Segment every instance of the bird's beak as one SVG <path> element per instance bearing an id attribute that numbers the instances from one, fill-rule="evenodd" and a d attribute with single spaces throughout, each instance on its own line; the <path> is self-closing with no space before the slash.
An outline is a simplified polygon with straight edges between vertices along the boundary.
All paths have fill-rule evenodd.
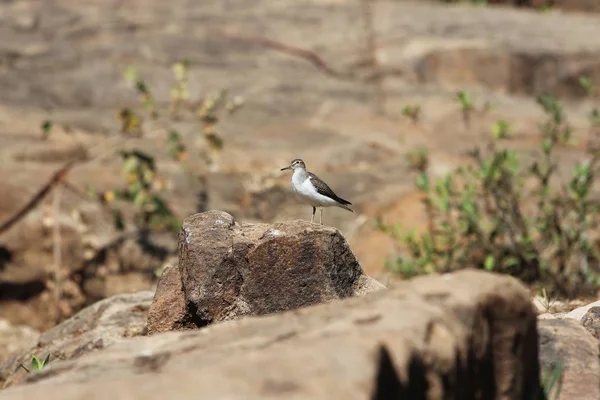
<path id="1" fill-rule="evenodd" d="M 281 171 L 287 170 L 291 169 L 291 166 L 289 166 L 282 168 Z"/>

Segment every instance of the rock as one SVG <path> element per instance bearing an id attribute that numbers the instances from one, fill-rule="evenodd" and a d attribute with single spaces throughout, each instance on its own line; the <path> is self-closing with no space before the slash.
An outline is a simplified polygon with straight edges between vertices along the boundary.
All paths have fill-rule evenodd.
<path id="1" fill-rule="evenodd" d="M 69 319 L 42 334 L 37 342 L 26 350 L 12 357 L 0 365 L 0 385 L 9 386 L 16 384 L 25 378 L 26 373 L 19 368 L 20 364 L 28 365 L 32 355 L 43 357 L 50 353 L 52 363 L 62 360 L 75 359 L 86 353 L 98 350 L 123 340 L 123 338 L 138 336 L 145 333 L 145 322 L 153 293 L 149 291 L 119 295 L 100 301 L 81 311 Z"/>
<path id="2" fill-rule="evenodd" d="M 159 280 L 153 301 L 150 307 L 147 320 L 148 333 L 152 334 L 155 333 L 176 330 L 192 329 L 196 327 L 193 321 L 191 313 L 187 312 L 185 297 L 182 286 L 180 270 L 178 266 L 167 266 L 163 272 Z"/>
<path id="3" fill-rule="evenodd" d="M 564 318 L 574 319 L 581 322 L 581 321 L 584 316 L 588 311 L 589 310 L 594 307 L 600 307 L 600 300 L 597 301 L 581 307 L 579 307 L 571 311 L 564 316 Z"/>
<path id="4" fill-rule="evenodd" d="M 539 380 L 536 314 L 525 287 L 514 279 L 480 271 L 463 271 L 442 276 L 427 276 L 407 282 L 393 289 L 277 314 L 225 322 L 194 331 L 170 332 L 130 339 L 70 361 L 59 361 L 27 379 L 26 385 L 2 391 L 3 400 L 30 398 L 42 392 L 47 399 L 71 400 L 85 398 L 96 400 L 187 398 L 202 399 L 365 399 L 524 399 L 539 398 Z"/>
<path id="5" fill-rule="evenodd" d="M 540 349 L 540 362 L 544 373 L 548 373 L 554 368 L 562 363 L 565 368 L 562 377 L 562 385 L 558 399 L 570 400 L 574 399 L 581 400 L 596 400 L 600 398 L 600 357 L 597 340 L 578 322 L 571 319 L 538 320 L 538 325 Z"/>
<path id="6" fill-rule="evenodd" d="M 30 347 L 36 342 L 39 336 L 39 332 L 27 326 L 20 325 L 16 326 L 3 319 L 0 319 L 0 363 L 10 356 L 11 354 L 24 347 Z"/>
<path id="7" fill-rule="evenodd" d="M 251 315 L 261 315 L 289 310 L 353 296 L 359 296 L 384 288 L 382 284 L 365 275 L 341 233 L 336 229 L 304 221 L 294 221 L 272 224 L 239 224 L 226 212 L 210 211 L 190 216 L 184 221 L 179 243 L 179 273 L 172 271 L 163 276 L 157 288 L 148 323 L 148 332 L 153 333 L 193 325 L 200 327 L 216 322 L 229 320 Z M 185 316 L 182 312 L 182 303 L 186 306 Z M 179 278 L 182 286 L 179 290 Z"/>
<path id="8" fill-rule="evenodd" d="M 597 339 L 600 339 L 600 306 L 596 306 L 591 308 L 590 308 L 581 320 L 582 325 Z"/>

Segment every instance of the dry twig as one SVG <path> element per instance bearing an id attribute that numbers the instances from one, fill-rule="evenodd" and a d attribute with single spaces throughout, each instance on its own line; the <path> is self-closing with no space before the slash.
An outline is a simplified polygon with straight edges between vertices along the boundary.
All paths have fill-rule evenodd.
<path id="1" fill-rule="evenodd" d="M 12 226 L 23 218 L 39 204 L 49 193 L 55 186 L 59 184 L 62 180 L 75 165 L 79 160 L 75 159 L 68 162 L 56 171 L 50 178 L 27 203 L 12 216 L 0 224 L 0 234 L 5 232 L 12 227 Z"/>
<path id="2" fill-rule="evenodd" d="M 331 67 L 322 57 L 312 50 L 301 48 L 270 39 L 266 37 L 255 35 L 244 35 L 223 30 L 218 33 L 224 37 L 269 48 L 294 56 L 302 58 L 314 65 L 317 69 L 326 74 L 338 78 L 348 80 L 353 80 L 359 78 L 351 72 L 347 72 L 339 71 Z"/>
<path id="3" fill-rule="evenodd" d="M 61 246 L 60 223 L 60 205 L 62 189 L 60 185 L 54 190 L 53 207 L 53 247 L 54 269 L 54 296 L 56 312 L 56 323 L 59 323 L 62 317 L 61 313 L 60 302 L 62 293 L 61 292 L 62 285 L 61 268 L 62 261 L 61 258 Z"/>

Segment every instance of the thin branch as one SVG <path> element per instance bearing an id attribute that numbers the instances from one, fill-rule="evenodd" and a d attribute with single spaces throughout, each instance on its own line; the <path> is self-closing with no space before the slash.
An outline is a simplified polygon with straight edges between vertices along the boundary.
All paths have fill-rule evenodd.
<path id="1" fill-rule="evenodd" d="M 328 75 L 338 78 L 348 80 L 355 80 L 359 78 L 354 73 L 339 71 L 331 67 L 322 57 L 312 50 L 301 48 L 273 40 L 266 37 L 255 35 L 244 35 L 223 30 L 218 33 L 225 38 L 232 39 L 265 47 L 285 53 L 293 56 L 302 58 L 315 66 L 320 71 Z"/>
<path id="2" fill-rule="evenodd" d="M 5 232 L 12 227 L 12 226 L 23 218 L 39 204 L 49 193 L 68 173 L 75 165 L 79 159 L 75 159 L 68 162 L 54 173 L 50 178 L 27 203 L 12 216 L 0 224 L 0 234 Z"/>
<path id="3" fill-rule="evenodd" d="M 54 190 L 53 209 L 53 246 L 54 268 L 54 292 L 56 312 L 56 323 L 60 322 L 62 315 L 60 305 L 62 285 L 61 268 L 62 261 L 61 258 L 61 251 L 60 218 L 60 205 L 62 188 L 59 186 Z"/>

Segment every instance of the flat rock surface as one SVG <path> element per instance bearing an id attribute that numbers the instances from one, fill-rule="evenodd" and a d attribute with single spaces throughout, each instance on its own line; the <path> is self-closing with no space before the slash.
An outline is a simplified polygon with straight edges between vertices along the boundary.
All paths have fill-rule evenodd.
<path id="1" fill-rule="evenodd" d="M 245 399 L 279 398 L 294 399 L 364 399 L 420 398 L 501 399 L 528 398 L 539 386 L 536 322 L 535 311 L 529 300 L 527 290 L 514 279 L 473 271 L 465 271 L 447 275 L 418 278 L 396 289 L 264 317 L 255 317 L 218 324 L 196 331 L 163 333 L 143 338 L 133 338 L 70 361 L 57 362 L 29 378 L 25 385 L 2 391 L 3 400 L 20 399 L 42 391 L 46 399 L 162 399 L 170 395 L 182 399 L 216 398 Z"/>

